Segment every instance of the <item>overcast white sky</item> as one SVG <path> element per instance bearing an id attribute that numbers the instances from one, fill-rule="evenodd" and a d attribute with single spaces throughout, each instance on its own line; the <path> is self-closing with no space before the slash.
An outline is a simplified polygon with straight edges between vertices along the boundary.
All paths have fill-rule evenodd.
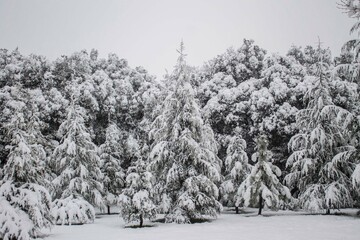
<path id="1" fill-rule="evenodd" d="M 90 50 L 94 48 L 99 50 L 100 56 L 104 57 L 111 52 L 117 53 L 121 58 L 126 58 L 132 67 L 143 66 L 152 74 L 161 76 L 165 73 L 165 69 L 172 70 L 177 58 L 176 50 L 182 38 L 188 55 L 187 62 L 192 65 L 200 66 L 204 62 L 222 53 L 229 47 L 240 47 L 244 38 L 254 39 L 256 43 L 270 52 L 286 53 L 291 45 L 315 45 L 318 35 L 325 46 L 330 46 L 334 56 L 338 54 L 343 43 L 351 38 L 348 32 L 354 21 L 341 11 L 336 4 L 339 0 L 180 0 L 44 0 L 0 0 L 0 48 L 6 48 L 12 50 L 18 46 L 21 52 L 25 54 L 34 53 L 44 55 L 51 59 L 83 49 Z"/>

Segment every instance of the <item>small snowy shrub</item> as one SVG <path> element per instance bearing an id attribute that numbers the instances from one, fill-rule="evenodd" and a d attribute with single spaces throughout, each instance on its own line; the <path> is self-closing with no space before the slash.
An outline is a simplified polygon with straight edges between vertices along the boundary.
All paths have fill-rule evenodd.
<path id="1" fill-rule="evenodd" d="M 272 158 L 272 153 L 267 150 L 268 140 L 264 134 L 257 139 L 257 152 L 252 155 L 252 160 L 256 163 L 251 172 L 241 184 L 238 190 L 237 197 L 236 206 L 242 205 L 247 206 L 253 206 L 258 205 L 259 209 L 259 215 L 260 215 L 264 204 L 271 209 L 278 209 L 287 200 L 292 197 L 288 188 L 282 185 L 278 179 L 281 175 L 281 170 L 270 162 Z"/>
<path id="2" fill-rule="evenodd" d="M 108 213 L 110 213 L 110 206 L 117 204 L 117 198 L 125 184 L 124 175 L 124 171 L 121 166 L 123 157 L 122 156 L 123 148 L 122 150 L 121 141 L 122 133 L 116 124 L 112 123 L 106 129 L 105 141 L 99 148 L 99 154 L 101 162 L 101 170 L 104 176 L 102 181 L 104 186 L 103 196 L 104 195 L 103 199 L 108 208 Z"/>
<path id="3" fill-rule="evenodd" d="M 247 175 L 251 172 L 251 166 L 248 162 L 248 158 L 245 151 L 246 147 L 246 141 L 238 135 L 231 138 L 229 145 L 227 149 L 227 155 L 225 161 L 225 181 L 221 185 L 220 190 L 222 194 L 222 199 L 225 204 L 230 207 L 235 205 L 236 197 L 236 193 L 240 185 L 245 179 Z"/>
<path id="4" fill-rule="evenodd" d="M 82 198 L 79 197 L 70 196 L 64 199 L 58 199 L 54 201 L 54 206 L 51 211 L 52 216 L 54 219 L 56 224 L 62 225 L 67 224 L 65 225 L 80 224 L 84 224 L 93 222 L 95 218 L 95 211 L 92 205 Z"/>
<path id="5" fill-rule="evenodd" d="M 140 222 L 140 227 L 144 226 L 143 225 L 143 219 L 147 218 L 150 219 L 154 219 L 156 216 L 156 207 L 153 202 L 151 193 L 152 185 L 152 174 L 146 170 L 146 166 L 143 162 L 139 161 L 135 167 L 130 167 L 128 171 L 128 175 L 126 179 L 126 187 L 123 191 L 123 193 L 119 196 L 120 214 L 126 223 L 138 221 Z"/>
<path id="6" fill-rule="evenodd" d="M 17 188 L 10 180 L 5 182 L 0 182 L 0 239 L 11 239 L 26 240 L 35 238 L 41 235 L 40 230 L 44 228 L 50 228 L 52 223 L 50 214 L 51 198 L 46 189 L 36 184 L 24 184 Z"/>

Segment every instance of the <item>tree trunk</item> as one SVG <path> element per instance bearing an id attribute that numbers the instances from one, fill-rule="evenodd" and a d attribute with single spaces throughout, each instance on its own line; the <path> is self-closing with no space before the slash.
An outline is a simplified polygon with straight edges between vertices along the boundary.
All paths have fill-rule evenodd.
<path id="1" fill-rule="evenodd" d="M 262 212 L 263 202 L 262 194 L 260 192 L 259 197 L 259 208 L 258 215 L 261 215 Z"/>
<path id="2" fill-rule="evenodd" d="M 239 207 L 237 205 L 235 208 L 236 214 L 240 213 L 239 212 Z"/>
<path id="3" fill-rule="evenodd" d="M 143 216 L 144 215 L 140 214 L 140 229 L 143 225 Z"/>
<path id="4" fill-rule="evenodd" d="M 331 202 L 331 198 L 329 201 L 329 205 L 326 210 L 326 215 L 330 215 Z"/>
<path id="5" fill-rule="evenodd" d="M 330 215 L 330 210 L 331 209 L 327 208 L 326 213 L 326 215 Z"/>
<path id="6" fill-rule="evenodd" d="M 107 214 L 110 215 L 111 214 L 110 210 L 110 206 L 108 204 L 107 207 Z"/>

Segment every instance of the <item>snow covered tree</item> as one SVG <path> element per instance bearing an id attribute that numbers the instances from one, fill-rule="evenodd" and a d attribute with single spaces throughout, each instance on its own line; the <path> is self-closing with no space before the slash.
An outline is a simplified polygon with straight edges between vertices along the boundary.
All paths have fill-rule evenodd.
<path id="1" fill-rule="evenodd" d="M 120 214 L 124 221 L 128 223 L 130 222 L 139 221 L 139 226 L 143 228 L 143 223 L 144 219 L 154 219 L 156 216 L 156 207 L 153 201 L 152 191 L 153 183 L 153 177 L 151 173 L 147 171 L 145 163 L 140 159 L 136 164 L 136 165 L 129 168 L 127 173 L 126 182 L 126 188 L 122 192 L 122 193 L 119 197 Z"/>
<path id="2" fill-rule="evenodd" d="M 53 181 L 53 183 L 57 190 L 55 199 L 65 199 L 72 196 L 75 199 L 83 199 L 95 206 L 103 208 L 104 204 L 102 198 L 103 184 L 101 183 L 102 175 L 100 168 L 100 160 L 97 151 L 97 147 L 92 141 L 85 124 L 85 110 L 73 102 L 69 108 L 67 119 L 60 126 L 58 133 L 62 138 L 60 145 L 56 147 L 52 157 L 56 167 L 56 171 L 58 175 Z M 61 214 L 59 216 L 68 216 L 65 214 Z M 62 219 L 60 222 L 64 222 Z"/>
<path id="3" fill-rule="evenodd" d="M 26 99 L 30 96 L 29 92 L 17 85 L 11 89 L 17 99 L 9 99 L 5 105 L 4 112 L 10 119 L 2 125 L 6 133 L 6 138 L 10 140 L 9 144 L 6 147 L 9 151 L 6 162 L 1 171 L 2 179 L 0 183 L 0 239 L 27 239 L 39 237 L 43 228 L 49 228 L 52 224 L 52 219 L 50 214 L 51 202 L 51 197 L 49 193 L 45 188 L 46 183 L 45 176 L 45 166 L 46 154 L 41 141 L 43 137 L 39 128 L 39 120 L 36 116 L 31 99 Z M 26 106 L 25 102 L 29 103 Z"/>
<path id="4" fill-rule="evenodd" d="M 348 173 L 346 176 L 346 183 L 349 184 L 348 181 L 351 180 L 352 186 L 355 191 L 353 195 L 354 200 L 359 197 L 360 193 L 360 135 L 360 117 L 356 117 L 358 118 L 354 118 L 350 128 L 349 128 L 352 134 L 348 145 L 342 146 L 340 152 L 336 154 L 333 158 L 332 162 L 334 162 L 341 166 L 346 166 L 347 173 L 352 172 L 351 173 L 351 177 L 350 179 Z M 340 177 L 344 178 L 341 173 Z M 347 190 L 350 191 L 351 189 Z"/>
<path id="5" fill-rule="evenodd" d="M 360 34 L 360 2 L 357 0 L 341 0 L 339 5 L 348 15 L 349 17 L 358 20 L 353 26 L 350 31 L 350 33 L 358 32 L 358 38 L 353 39 L 345 43 L 342 49 L 342 53 L 345 54 L 350 55 L 350 58 L 348 62 L 339 64 L 335 70 L 338 72 L 345 72 L 344 77 L 351 81 L 355 81 L 355 82 L 359 83 L 360 75 Z"/>
<path id="6" fill-rule="evenodd" d="M 251 166 L 248 162 L 247 152 L 245 152 L 246 146 L 246 141 L 236 134 L 230 141 L 230 143 L 227 149 L 227 156 L 225 160 L 225 166 L 226 170 L 225 180 L 221 185 L 220 191 L 221 190 L 223 202 L 228 206 L 236 206 L 235 207 L 238 214 L 238 206 L 235 205 L 237 191 L 240 185 L 245 179 L 251 170 Z"/>
<path id="7" fill-rule="evenodd" d="M 227 75 L 231 75 L 236 82 L 238 84 L 242 82 L 251 78 L 259 78 L 260 76 L 263 65 L 263 60 L 267 51 L 254 44 L 254 40 L 244 39 L 241 47 L 237 49 L 230 48 L 223 54 L 219 55 L 215 58 L 209 61 L 205 67 L 207 68 L 207 74 L 209 74 L 208 78 L 212 78 L 213 75 L 220 72 L 224 73 Z"/>
<path id="8" fill-rule="evenodd" d="M 303 81 L 306 74 L 306 68 L 299 63 L 293 56 L 282 56 L 278 54 L 271 54 L 264 59 L 263 64 L 262 78 L 258 80 L 260 83 L 257 88 L 252 92 L 249 98 L 249 102 L 250 106 L 249 113 L 251 120 L 249 125 L 251 140 L 247 142 L 251 146 L 253 138 L 261 132 L 268 136 L 269 145 L 268 148 L 273 154 L 277 165 L 281 167 L 285 165 L 286 160 L 289 155 L 287 148 L 288 141 L 297 131 L 295 123 L 295 117 L 298 110 L 304 108 L 303 98 L 309 85 Z"/>
<path id="9" fill-rule="evenodd" d="M 235 82 L 232 77 L 221 73 L 218 73 L 211 79 L 205 82 L 200 86 L 198 96 L 199 99 L 210 97 L 203 108 L 202 111 L 204 119 L 210 124 L 215 134 L 215 137 L 218 144 L 218 155 L 224 162 L 226 157 L 226 151 L 229 141 L 234 134 L 234 129 L 238 127 L 240 130 L 241 135 L 246 141 L 249 134 L 249 129 L 251 125 L 251 120 L 248 112 L 250 105 L 248 100 L 250 95 L 255 89 L 258 81 L 254 79 L 244 81 L 237 86 L 235 86 Z"/>
<path id="10" fill-rule="evenodd" d="M 266 51 L 257 45 L 251 40 L 244 39 L 241 47 L 237 49 L 230 48 L 224 53 L 207 62 L 202 68 L 198 77 L 202 82 L 197 90 L 197 95 L 200 105 L 203 109 L 204 117 L 213 129 L 218 146 L 218 156 L 225 162 L 227 148 L 229 139 L 234 136 L 233 132 L 236 127 L 240 127 L 242 137 L 249 143 L 247 151 L 251 152 L 253 144 L 252 143 L 253 136 L 249 136 L 252 121 L 249 115 L 249 95 L 262 83 L 259 79 L 264 66 L 263 62 L 265 57 Z"/>
<path id="11" fill-rule="evenodd" d="M 209 217 L 216 217 L 221 208 L 221 204 L 217 200 L 219 191 L 216 185 L 220 180 L 220 161 L 216 155 L 217 150 L 213 133 L 210 127 L 204 123 L 201 116 L 199 107 L 194 97 L 194 92 L 189 82 L 189 77 L 186 71 L 183 48 L 183 44 L 181 44 L 180 55 L 172 77 L 176 84 L 175 90 L 168 95 L 165 100 L 162 107 L 163 111 L 154 121 L 149 136 L 153 141 L 149 157 L 149 169 L 154 173 L 156 180 L 155 190 L 156 190 L 161 202 L 161 206 L 166 215 L 166 222 L 187 223 L 197 219 L 203 219 Z"/>
<path id="12" fill-rule="evenodd" d="M 298 109 L 304 108 L 303 97 L 308 87 L 304 80 L 307 70 L 293 55 L 283 56 L 276 54 L 272 54 L 265 57 L 261 55 L 262 50 L 255 46 L 251 47 L 248 52 L 244 50 L 247 49 L 246 44 L 239 51 L 238 59 L 242 59 L 247 54 L 254 54 L 248 60 L 252 59 L 252 63 L 256 65 L 256 59 L 261 67 L 247 78 L 237 82 L 234 74 L 230 74 L 228 70 L 233 68 L 234 61 L 224 57 L 223 62 L 219 61 L 218 65 L 208 65 L 203 74 L 205 79 L 198 89 L 197 95 L 203 107 L 204 116 L 211 125 L 219 146 L 218 156 L 225 162 L 226 155 L 226 151 L 229 141 L 234 134 L 234 129 L 239 127 L 242 138 L 248 143 L 246 151 L 249 154 L 253 152 L 255 146 L 254 139 L 261 132 L 267 134 L 269 143 L 269 149 L 273 152 L 276 163 L 283 167 L 289 154 L 287 150 L 287 144 L 289 140 L 297 131 L 295 124 L 295 116 Z M 242 64 L 238 63 L 237 68 L 244 71 L 246 68 Z M 219 69 L 224 70 L 216 73 Z M 218 68 L 223 65 L 227 67 Z M 303 52 L 299 51 L 303 55 L 305 56 Z M 214 73 L 210 73 L 216 69 Z M 243 63 L 246 65 L 250 63 Z"/>
<path id="13" fill-rule="evenodd" d="M 95 218 L 95 211 L 93 206 L 87 201 L 82 198 L 72 195 L 62 199 L 57 199 L 54 201 L 54 205 L 51 210 L 51 214 L 56 224 L 61 225 L 84 224 L 93 222 Z"/>
<path id="14" fill-rule="evenodd" d="M 290 139 L 289 148 L 292 152 L 286 164 L 290 171 L 285 178 L 285 182 L 292 190 L 297 191 L 300 205 L 307 210 L 316 211 L 323 209 L 327 209 L 327 213 L 330 213 L 330 209 L 342 207 L 351 206 L 352 202 L 349 185 L 350 181 L 349 177 L 352 171 L 350 163 L 346 161 L 342 161 L 338 158 L 334 157 L 346 140 L 346 128 L 352 119 L 352 115 L 347 111 L 333 104 L 329 91 L 329 83 L 328 66 L 322 61 L 321 57 L 313 67 L 316 75 L 307 79 L 313 82 L 313 86 L 310 88 L 305 96 L 308 102 L 307 108 L 299 111 L 296 118 L 297 128 L 301 131 Z"/>
<path id="15" fill-rule="evenodd" d="M 44 174 L 45 176 L 45 165 L 46 155 L 43 146 L 37 143 L 37 133 L 33 125 L 37 123 L 33 121 L 27 123 L 21 122 L 21 116 L 17 115 L 15 119 L 9 123 L 10 125 L 8 129 L 9 133 L 11 136 L 11 143 L 6 147 L 10 150 L 7 161 L 4 167 L 3 172 L 4 176 L 3 179 L 7 181 L 12 181 L 20 184 L 23 183 L 34 183 L 42 185 L 45 185 Z M 28 130 L 23 130 L 25 126 L 22 124 L 27 124 Z"/>
<path id="16" fill-rule="evenodd" d="M 105 197 L 104 198 L 105 203 L 108 209 L 108 214 L 110 214 L 110 206 L 117 203 L 117 198 L 121 191 L 124 186 L 124 171 L 121 166 L 122 156 L 122 135 L 119 129 L 115 123 L 111 123 L 106 130 L 106 139 L 104 143 L 99 147 L 99 153 L 101 162 L 102 160 L 101 168 L 104 178 L 103 180 Z"/>
<path id="17" fill-rule="evenodd" d="M 50 228 L 52 224 L 52 218 L 50 214 L 51 203 L 51 196 L 45 188 L 35 183 L 25 183 L 21 185 L 13 181 L 7 181 L 1 180 L 0 185 L 0 239 L 13 239 L 26 240 L 36 238 L 42 236 L 41 231 L 45 228 Z"/>
<path id="18" fill-rule="evenodd" d="M 237 193 L 236 206 L 244 205 L 245 207 L 250 206 L 258 206 L 259 210 L 257 214 L 261 215 L 262 209 L 264 205 L 272 209 L 278 209 L 280 205 L 292 197 L 288 188 L 282 185 L 278 179 L 281 175 L 281 170 L 276 166 L 271 163 L 272 159 L 272 153 L 267 150 L 268 142 L 266 135 L 262 135 L 256 140 L 257 146 L 257 152 L 252 155 L 252 161 L 256 163 L 251 172 L 241 184 Z"/>
<path id="19" fill-rule="evenodd" d="M 13 86 L 19 83 L 22 77 L 23 77 L 22 73 L 25 57 L 21 55 L 17 47 L 15 50 L 11 51 L 11 52 L 5 49 L 1 49 L 0 52 L 0 59 L 1 64 L 0 77 L 0 87 L 9 86 Z"/>

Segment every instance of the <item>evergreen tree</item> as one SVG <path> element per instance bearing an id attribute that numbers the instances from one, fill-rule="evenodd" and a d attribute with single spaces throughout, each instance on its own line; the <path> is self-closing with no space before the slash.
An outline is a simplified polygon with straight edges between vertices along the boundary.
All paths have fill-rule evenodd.
<path id="1" fill-rule="evenodd" d="M 242 82 L 251 78 L 260 78 L 261 72 L 263 65 L 263 60 L 267 51 L 254 44 L 254 40 L 244 39 L 241 48 L 236 49 L 231 48 L 227 49 L 226 53 L 219 55 L 215 58 L 208 62 L 205 67 L 207 68 L 206 72 L 210 79 L 214 74 L 221 72 L 231 75 L 236 82 L 238 84 Z"/>
<path id="2" fill-rule="evenodd" d="M 53 181 L 54 184 L 57 190 L 56 195 L 56 199 L 65 199 L 70 197 L 74 199 L 81 199 L 88 202 L 94 206 L 97 206 L 103 209 L 104 205 L 102 198 L 103 185 L 100 181 L 102 180 L 102 174 L 100 168 L 100 162 L 96 146 L 92 141 L 85 124 L 85 110 L 73 102 L 69 108 L 67 119 L 60 126 L 58 133 L 62 138 L 60 145 L 55 148 L 53 155 L 53 161 L 55 161 L 56 171 L 58 175 Z M 66 216 L 66 213 L 60 216 Z"/>
<path id="3" fill-rule="evenodd" d="M 101 169 L 104 176 L 103 182 L 104 186 L 104 195 L 105 193 L 104 201 L 108 208 L 108 214 L 110 214 L 110 206 L 116 204 L 118 195 L 120 195 L 121 191 L 124 186 L 124 171 L 121 166 L 122 156 L 122 144 L 121 146 L 122 138 L 121 140 L 122 135 L 119 129 L 115 123 L 111 123 L 106 130 L 106 140 L 99 148 L 100 159 L 102 163 Z"/>
<path id="4" fill-rule="evenodd" d="M 0 185 L 0 239 L 13 239 L 26 240 L 36 238 L 42 235 L 41 232 L 44 228 L 50 228 L 52 224 L 52 218 L 50 213 L 51 203 L 51 197 L 48 191 L 43 187 L 35 183 L 29 183 L 19 184 L 18 182 L 1 180 Z"/>
<path id="5" fill-rule="evenodd" d="M 143 223 L 144 219 L 154 219 L 156 216 L 156 207 L 153 201 L 152 193 L 153 181 L 153 177 L 151 173 L 146 170 L 146 166 L 144 162 L 140 159 L 136 164 L 128 169 L 126 180 L 126 188 L 122 192 L 122 193 L 119 197 L 120 214 L 126 223 L 130 222 L 139 221 L 139 226 L 143 228 Z"/>
<path id="6" fill-rule="evenodd" d="M 8 121 L 3 126 L 6 131 L 7 137 L 10 141 L 6 147 L 10 150 L 2 170 L 2 180 L 0 180 L 0 239 L 28 239 L 38 237 L 43 228 L 49 228 L 52 224 L 52 219 L 50 213 L 51 201 L 51 197 L 48 191 L 44 187 L 46 183 L 45 176 L 45 166 L 46 154 L 43 146 L 41 143 L 42 135 L 38 126 L 39 120 L 33 111 L 34 107 L 29 97 L 28 91 L 24 90 L 20 86 L 16 86 L 12 90 L 18 93 L 17 100 L 12 99 L 5 105 L 13 107 L 12 115 Z M 26 106 L 25 102 L 29 103 Z"/>
<path id="7" fill-rule="evenodd" d="M 342 163 L 342 166 L 346 164 L 347 168 L 353 168 L 351 176 L 351 180 L 354 190 L 353 198 L 358 200 L 358 204 L 360 200 L 360 126 L 360 117 L 359 94 L 354 95 L 356 97 L 350 98 L 348 94 L 345 99 L 351 105 L 346 109 L 352 110 L 353 120 L 349 129 L 351 134 L 349 143 L 341 149 L 342 151 L 337 154 L 334 158 L 335 161 Z M 347 42 L 342 49 L 342 57 L 346 56 L 348 59 L 341 59 L 339 64 L 335 69 L 337 74 L 347 81 L 356 82 L 352 86 L 352 90 L 359 91 L 360 67 L 360 38 L 354 39 Z M 340 4 L 344 10 L 345 10 L 349 17 L 357 19 L 357 21 L 351 29 L 351 33 L 358 31 L 360 34 L 360 2 L 353 0 L 342 0 Z"/>
<path id="8" fill-rule="evenodd" d="M 296 119 L 297 127 L 300 133 L 292 137 L 289 143 L 289 148 L 293 152 L 287 160 L 287 165 L 290 169 L 290 173 L 285 177 L 285 181 L 288 186 L 295 191 L 298 190 L 300 205 L 304 208 L 313 211 L 318 211 L 322 209 L 327 209 L 327 213 L 330 213 L 330 208 L 337 208 L 351 206 L 350 183 L 349 177 L 352 171 L 350 162 L 342 161 L 334 157 L 337 152 L 339 147 L 344 144 L 346 128 L 352 117 L 349 112 L 333 104 L 328 88 L 329 77 L 327 64 L 323 62 L 320 55 L 318 62 L 312 67 L 316 69 L 316 75 L 307 81 L 313 81 L 313 85 L 306 94 L 306 98 L 308 102 L 307 108 L 299 111 Z"/>
<path id="9" fill-rule="evenodd" d="M 150 161 L 149 169 L 153 171 L 156 178 L 156 183 L 155 188 L 160 199 L 162 207 L 166 214 L 166 222 L 188 223 L 196 219 L 203 219 L 207 217 L 216 217 L 221 208 L 221 204 L 217 201 L 218 195 L 218 189 L 216 185 L 220 180 L 220 162 L 216 155 L 216 145 L 211 127 L 204 124 L 201 116 L 199 107 L 194 97 L 194 92 L 189 82 L 189 77 L 186 71 L 183 49 L 183 44 L 181 44 L 180 53 L 177 65 L 173 74 L 173 78 L 176 83 L 175 91 L 170 93 L 166 98 L 163 104 L 163 111 L 154 121 L 150 133 L 150 137 L 153 141 L 149 157 Z"/>
<path id="10" fill-rule="evenodd" d="M 262 59 L 260 73 L 249 75 L 253 78 L 235 81 L 233 76 L 226 71 L 215 73 L 208 80 L 206 73 L 211 71 L 205 71 L 204 82 L 200 85 L 197 95 L 203 107 L 204 117 L 206 117 L 211 125 L 219 146 L 218 156 L 225 162 L 226 156 L 226 151 L 229 141 L 234 134 L 234 129 L 239 127 L 241 136 L 247 143 L 246 153 L 251 154 L 255 146 L 254 139 L 261 132 L 267 134 L 269 142 L 269 148 L 274 154 L 274 158 L 279 166 L 283 166 L 289 154 L 286 147 L 289 140 L 296 132 L 295 120 L 295 116 L 298 110 L 304 108 L 303 97 L 307 89 L 307 83 L 303 81 L 307 71 L 306 67 L 302 66 L 297 59 L 292 56 L 282 56 L 278 54 L 272 54 Z M 227 59 L 220 64 L 228 64 L 225 69 L 231 69 L 232 62 Z M 256 52 L 254 47 L 254 54 L 260 56 L 260 51 Z M 240 51 L 239 58 L 243 56 Z M 239 63 L 239 68 L 244 67 Z"/>
<path id="11" fill-rule="evenodd" d="M 225 160 L 225 166 L 226 170 L 225 180 L 221 185 L 220 189 L 223 195 L 222 198 L 227 206 L 235 206 L 236 196 L 237 191 L 240 185 L 245 179 L 251 170 L 251 166 L 248 162 L 248 158 L 245 151 L 246 147 L 246 141 L 236 134 L 230 141 L 230 143 L 227 149 L 227 156 Z M 236 205 L 236 213 L 238 213 L 238 208 Z"/>
<path id="12" fill-rule="evenodd" d="M 342 51 L 344 53 L 351 53 L 352 59 L 348 63 L 340 64 L 336 70 L 342 70 L 346 72 L 346 76 L 349 80 L 354 81 L 359 83 L 360 75 L 360 38 L 356 38 L 358 39 L 353 39 L 349 41 L 343 46 Z M 356 32 L 360 35 L 360 5 L 359 1 L 355 0 L 341 0 L 340 3 L 341 8 L 347 13 L 349 17 L 358 20 L 353 26 L 350 31 L 351 34 Z"/>
<path id="13" fill-rule="evenodd" d="M 7 181 L 13 181 L 19 183 L 34 183 L 45 186 L 45 166 L 46 154 L 43 146 L 36 141 L 40 140 L 36 137 L 42 133 L 33 125 L 37 124 L 34 119 L 26 123 L 22 122 L 22 116 L 17 115 L 14 120 L 10 122 L 8 130 L 10 135 L 11 141 L 7 147 L 9 150 L 8 158 L 3 170 L 4 175 L 3 179 Z M 26 126 L 28 130 L 23 130 Z"/>
<path id="14" fill-rule="evenodd" d="M 237 195 L 236 206 L 242 205 L 245 206 L 258 206 L 259 210 L 257 214 L 261 215 L 263 204 L 272 209 L 278 209 L 283 202 L 290 199 L 291 197 L 290 193 L 287 187 L 283 186 L 278 179 L 281 175 L 281 170 L 276 166 L 271 163 L 272 159 L 272 153 L 267 150 L 268 142 L 266 135 L 262 135 L 256 140 L 257 146 L 257 152 L 252 155 L 252 161 L 256 162 L 256 163 L 251 172 L 241 184 L 238 190 Z"/>

